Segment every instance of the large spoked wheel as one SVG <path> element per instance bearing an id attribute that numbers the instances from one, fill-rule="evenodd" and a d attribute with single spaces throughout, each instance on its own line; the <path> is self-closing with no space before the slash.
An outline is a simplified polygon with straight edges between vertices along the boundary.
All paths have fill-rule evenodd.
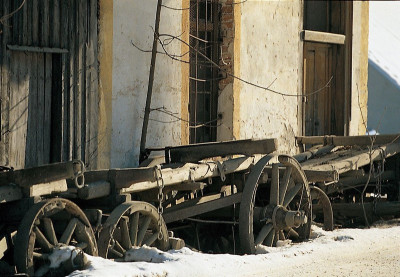
<path id="1" fill-rule="evenodd" d="M 97 247 L 95 237 L 89 221 L 81 209 L 75 204 L 68 200 L 60 198 L 56 198 L 37 203 L 29 209 L 27 213 L 22 220 L 17 232 L 15 244 L 15 261 L 18 272 L 26 273 L 30 276 L 38 276 L 45 275 L 49 270 L 49 266 L 50 262 L 48 258 L 56 247 L 66 245 L 70 245 L 81 248 L 85 253 L 96 256 L 97 254 Z"/>
<path id="2" fill-rule="evenodd" d="M 149 203 L 137 201 L 130 201 L 122 204 L 115 208 L 105 223 L 100 233 L 98 242 L 99 246 L 99 255 L 105 258 L 119 260 L 124 259 L 126 251 L 134 247 L 139 247 L 144 245 L 153 246 L 161 250 L 167 250 L 169 245 L 169 239 L 166 225 L 162 217 L 160 219 L 156 208 Z"/>
<path id="3" fill-rule="evenodd" d="M 311 227 L 311 205 L 310 190 L 307 179 L 298 162 L 294 158 L 284 155 L 277 156 L 280 163 L 272 163 L 274 156 L 269 155 L 261 159 L 252 169 L 246 181 L 240 206 L 239 225 L 239 232 L 241 247 L 243 252 L 249 254 L 255 253 L 256 245 L 276 246 L 278 240 L 283 240 L 290 239 L 294 241 L 300 241 L 309 238 Z M 260 178 L 263 172 L 268 175 L 268 178 Z"/>

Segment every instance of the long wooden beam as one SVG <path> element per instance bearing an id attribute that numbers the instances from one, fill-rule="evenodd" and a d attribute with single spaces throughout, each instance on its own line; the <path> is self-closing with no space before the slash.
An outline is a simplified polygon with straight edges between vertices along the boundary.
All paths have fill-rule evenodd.
<path id="1" fill-rule="evenodd" d="M 366 146 L 386 144 L 390 143 L 399 142 L 400 134 L 391 134 L 389 135 L 376 135 L 367 136 L 369 135 L 359 136 L 329 136 L 331 135 L 325 136 L 304 136 L 296 137 L 297 142 L 300 144 L 319 144 L 341 146 Z"/>
<path id="2" fill-rule="evenodd" d="M 238 193 L 233 195 L 220 198 L 221 199 L 214 199 L 210 201 L 203 201 L 199 204 L 197 199 L 185 207 L 179 208 L 178 209 L 179 205 L 175 206 L 178 207 L 172 211 L 166 209 L 163 217 L 166 223 L 168 223 L 184 219 L 189 217 L 194 216 L 226 207 L 236 204 L 241 202 L 242 193 Z"/>
<path id="3" fill-rule="evenodd" d="M 167 147 L 165 151 L 166 163 L 176 163 L 197 162 L 203 159 L 213 157 L 233 155 L 244 155 L 265 154 L 269 154 L 277 150 L 277 139 L 252 140 L 244 140 L 221 142 L 204 143 L 173 147 Z"/>

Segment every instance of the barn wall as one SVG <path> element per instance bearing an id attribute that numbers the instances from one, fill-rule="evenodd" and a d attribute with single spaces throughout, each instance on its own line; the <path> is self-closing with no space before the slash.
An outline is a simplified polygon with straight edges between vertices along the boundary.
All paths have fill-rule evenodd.
<path id="1" fill-rule="evenodd" d="M 302 28 L 303 17 L 302 12 L 303 6 L 301 1 L 249 1 L 242 4 L 240 51 L 240 76 L 244 79 L 258 85 L 266 87 L 273 83 L 270 88 L 293 96 L 286 97 L 242 83 L 240 93 L 240 138 L 279 138 L 280 152 L 293 153 L 295 149 L 294 144 L 294 136 L 300 134 L 298 118 L 302 116 L 299 109 L 299 97 L 292 97 L 301 93 L 302 83 L 302 54 L 303 48 L 299 35 Z"/>
<path id="2" fill-rule="evenodd" d="M 113 36 L 112 117 L 111 156 L 111 167 L 128 167 L 137 165 L 140 147 L 140 140 L 147 90 L 151 53 L 144 53 L 132 46 L 131 41 L 144 50 L 151 50 L 153 38 L 153 32 L 151 27 L 155 22 L 156 0 L 146 1 L 115 0 L 113 10 L 114 20 Z M 182 64 L 164 55 L 157 55 L 156 68 L 151 109 L 164 107 L 166 111 L 174 113 L 177 117 L 181 117 L 182 69 Z M 162 112 L 153 111 L 150 115 L 146 147 L 158 147 L 181 144 L 181 121 Z M 182 34 L 182 11 L 176 11 L 164 8 L 161 14 L 160 33 L 176 35 Z M 182 47 L 179 42 L 175 41 L 168 46 L 168 51 L 173 54 L 181 54 Z M 182 1 L 164 1 L 165 5 L 180 8 Z"/>
<path id="3" fill-rule="evenodd" d="M 0 25 L 0 55 L 1 77 L 0 81 L 2 105 L 1 136 L 0 148 L 1 164 L 20 168 L 55 161 L 75 159 L 83 159 L 89 168 L 96 168 L 97 156 L 98 67 L 97 62 L 97 0 L 34 0 L 26 2 L 22 9 Z M 20 1 L 7 0 L 0 3 L 0 12 L 2 16 L 10 13 L 18 8 Z M 36 162 L 30 163 L 25 151 L 29 147 L 37 150 L 33 155 L 38 155 Z M 43 125 L 50 129 L 32 134 Z M 41 111 L 50 107 L 49 113 L 41 116 Z M 43 139 L 39 136 L 51 136 L 51 139 Z M 49 151 L 52 158 L 40 157 L 47 156 Z M 11 51 L 9 45 L 15 46 Z M 51 121 L 50 125 L 45 123 Z"/>

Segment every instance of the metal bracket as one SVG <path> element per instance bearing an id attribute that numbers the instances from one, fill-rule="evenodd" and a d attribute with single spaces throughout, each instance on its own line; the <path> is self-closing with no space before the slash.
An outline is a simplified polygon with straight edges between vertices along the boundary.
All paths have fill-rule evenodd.
<path id="1" fill-rule="evenodd" d="M 224 182 L 226 179 L 225 172 L 225 168 L 223 164 L 220 162 L 218 161 L 216 162 L 219 173 L 222 181 Z"/>

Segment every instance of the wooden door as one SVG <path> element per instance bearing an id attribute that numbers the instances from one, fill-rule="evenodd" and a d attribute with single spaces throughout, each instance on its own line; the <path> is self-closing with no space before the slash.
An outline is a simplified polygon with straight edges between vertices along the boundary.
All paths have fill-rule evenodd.
<path id="1" fill-rule="evenodd" d="M 50 162 L 51 115 L 52 64 L 52 58 L 51 54 L 24 52 L 13 52 L 11 55 L 11 73 L 10 94 L 10 112 L 9 117 L 10 147 L 13 154 L 10 157 L 10 164 L 17 168 L 23 168 L 41 165 Z"/>
<path id="2" fill-rule="evenodd" d="M 308 95 L 304 104 L 304 113 L 305 135 L 311 136 L 331 134 L 332 130 L 332 127 L 335 123 L 334 113 L 332 113 L 332 93 L 331 86 L 325 88 L 321 90 L 330 80 L 332 77 L 332 53 L 333 53 L 331 44 L 304 42 L 304 95 Z"/>

